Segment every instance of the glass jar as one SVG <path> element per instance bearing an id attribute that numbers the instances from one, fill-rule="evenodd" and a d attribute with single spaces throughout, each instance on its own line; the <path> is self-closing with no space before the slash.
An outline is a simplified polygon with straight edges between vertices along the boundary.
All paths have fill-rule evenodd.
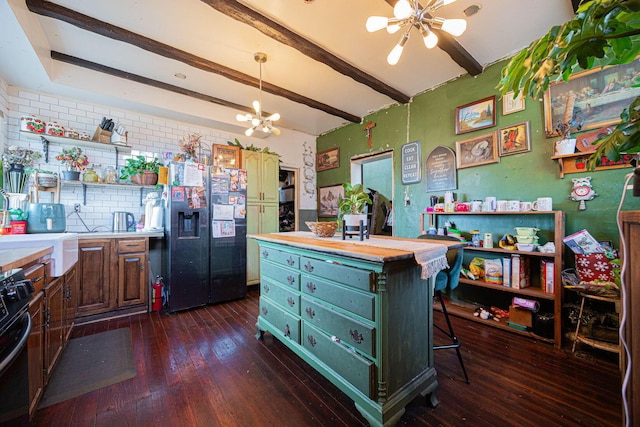
<path id="1" fill-rule="evenodd" d="M 107 166 L 105 169 L 105 176 L 104 181 L 105 183 L 114 184 L 117 182 L 117 174 L 115 168 L 112 166 Z"/>
<path id="2" fill-rule="evenodd" d="M 82 178 L 83 182 L 98 182 L 98 176 L 94 169 L 92 168 L 86 168 Z"/>

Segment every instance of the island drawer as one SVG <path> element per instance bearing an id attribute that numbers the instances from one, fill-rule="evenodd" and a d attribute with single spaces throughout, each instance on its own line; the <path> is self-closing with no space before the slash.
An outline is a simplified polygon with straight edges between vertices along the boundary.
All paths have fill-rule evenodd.
<path id="1" fill-rule="evenodd" d="M 300 275 L 298 271 L 285 268 L 269 262 L 261 261 L 260 267 L 262 275 L 269 278 L 278 283 L 289 286 L 291 289 L 300 290 Z"/>
<path id="2" fill-rule="evenodd" d="M 302 272 L 333 280 L 340 283 L 366 291 L 373 291 L 375 287 L 375 273 L 371 271 L 325 261 L 313 258 L 301 257 L 300 262 Z"/>
<path id="3" fill-rule="evenodd" d="M 366 293 L 332 283 L 331 281 L 310 275 L 303 274 L 301 278 L 301 286 L 304 293 L 308 294 L 372 321 L 375 321 L 375 295 L 371 293 Z"/>
<path id="4" fill-rule="evenodd" d="M 353 350 L 338 342 L 334 342 L 332 338 L 308 323 L 304 323 L 303 344 L 305 349 L 317 357 L 324 363 L 363 393 L 371 398 L 373 397 L 374 385 L 375 366 L 373 362 L 359 355 Z"/>
<path id="5" fill-rule="evenodd" d="M 118 253 L 129 253 L 146 252 L 146 239 L 118 239 Z"/>
<path id="6" fill-rule="evenodd" d="M 325 331 L 330 335 L 338 338 L 342 341 L 375 358 L 375 327 L 370 325 L 365 324 L 303 296 L 301 305 L 302 317 L 305 323 L 309 322 Z"/>
<path id="7" fill-rule="evenodd" d="M 260 252 L 260 260 L 268 260 L 274 263 L 280 264 L 295 269 L 299 269 L 299 256 L 289 253 L 266 247 L 261 247 Z"/>
<path id="8" fill-rule="evenodd" d="M 301 320 L 295 316 L 278 307 L 277 304 L 264 297 L 260 297 L 260 318 L 269 323 L 282 335 L 292 340 L 298 344 L 300 344 L 300 324 Z"/>
<path id="9" fill-rule="evenodd" d="M 271 300 L 288 311 L 299 316 L 300 314 L 300 294 L 265 278 L 261 282 L 261 295 L 268 297 Z"/>

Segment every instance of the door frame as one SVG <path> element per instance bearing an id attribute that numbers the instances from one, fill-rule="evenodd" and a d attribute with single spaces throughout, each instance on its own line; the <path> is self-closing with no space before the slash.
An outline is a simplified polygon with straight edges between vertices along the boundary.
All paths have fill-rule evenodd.
<path id="1" fill-rule="evenodd" d="M 393 148 L 384 151 L 353 156 L 350 160 L 350 180 L 351 184 L 362 184 L 363 177 L 362 176 L 362 165 L 382 160 L 391 159 L 391 169 L 390 173 L 391 183 L 391 201 L 393 206 L 396 207 L 394 192 L 395 192 L 394 177 L 394 160 L 393 162 L 394 152 Z"/>

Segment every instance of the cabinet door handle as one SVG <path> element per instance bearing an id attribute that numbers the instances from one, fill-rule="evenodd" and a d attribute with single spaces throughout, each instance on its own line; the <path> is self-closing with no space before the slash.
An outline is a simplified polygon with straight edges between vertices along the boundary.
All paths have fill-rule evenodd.
<path id="1" fill-rule="evenodd" d="M 313 319 L 315 316 L 315 312 L 311 307 L 307 307 L 305 310 L 305 311 L 309 317 L 309 318 Z"/>
<path id="2" fill-rule="evenodd" d="M 350 329 L 349 333 L 351 337 L 356 343 L 361 344 L 364 340 L 363 335 L 356 330 L 352 330 Z"/>
<path id="3" fill-rule="evenodd" d="M 288 297 L 287 300 L 288 304 L 290 307 L 294 307 L 295 305 L 295 301 L 292 297 Z"/>
<path id="4" fill-rule="evenodd" d="M 310 293 L 314 293 L 316 291 L 316 287 L 314 283 L 312 282 L 307 282 L 306 286 Z"/>
<path id="5" fill-rule="evenodd" d="M 283 330 L 284 336 L 289 337 L 290 337 L 290 328 L 288 324 L 286 325 L 285 326 Z"/>
<path id="6" fill-rule="evenodd" d="M 263 306 L 262 309 L 263 316 L 264 314 L 265 316 L 268 315 L 269 310 L 267 309 L 268 308 Z"/>
<path id="7" fill-rule="evenodd" d="M 287 258 L 287 263 L 289 266 L 293 266 L 295 263 L 295 261 L 291 256 L 288 260 Z"/>
<path id="8" fill-rule="evenodd" d="M 264 283 L 263 288 L 266 294 L 267 293 L 270 291 L 270 287 L 266 284 L 265 285 Z"/>
<path id="9" fill-rule="evenodd" d="M 308 272 L 313 272 L 314 268 L 312 264 L 311 264 L 309 260 L 304 266 L 305 270 Z"/>
<path id="10" fill-rule="evenodd" d="M 287 282 L 288 282 L 290 286 L 294 284 L 295 280 L 295 277 L 294 277 L 290 275 L 287 278 Z"/>
<path id="11" fill-rule="evenodd" d="M 262 254 L 263 258 L 268 258 L 269 256 L 269 252 L 267 250 L 263 250 Z"/>
<path id="12" fill-rule="evenodd" d="M 312 347 L 315 347 L 316 343 L 316 339 L 311 335 L 308 335 L 307 338 L 307 340 Z"/>

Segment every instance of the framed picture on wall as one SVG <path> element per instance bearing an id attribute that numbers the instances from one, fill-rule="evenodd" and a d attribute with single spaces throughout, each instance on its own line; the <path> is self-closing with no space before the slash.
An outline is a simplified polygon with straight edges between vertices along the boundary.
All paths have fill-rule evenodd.
<path id="1" fill-rule="evenodd" d="M 601 128 L 619 123 L 621 111 L 630 105 L 631 101 L 640 95 L 640 87 L 633 87 L 640 72 L 640 59 L 636 59 L 631 63 L 586 71 L 571 76 L 567 82 L 552 83 L 544 95 L 545 133 L 546 137 L 555 137 L 560 135 L 555 129 L 559 123 L 564 123 L 569 118 L 582 122 L 582 131 Z"/>
<path id="2" fill-rule="evenodd" d="M 339 200 L 344 197 L 344 189 L 341 183 L 336 185 L 319 187 L 318 198 L 318 217 L 337 217 L 339 212 L 338 205 Z"/>
<path id="3" fill-rule="evenodd" d="M 504 156 L 521 153 L 528 152 L 531 150 L 530 144 L 530 140 L 529 121 L 501 128 L 498 132 L 498 137 L 499 155 Z"/>
<path id="4" fill-rule="evenodd" d="M 339 167 L 339 146 L 331 149 L 319 152 L 316 155 L 316 171 L 322 171 Z"/>
<path id="5" fill-rule="evenodd" d="M 499 162 L 497 138 L 495 132 L 486 134 L 461 141 L 456 141 L 456 152 L 457 168 L 460 169 L 470 167 L 477 166 Z"/>
<path id="6" fill-rule="evenodd" d="M 510 91 L 505 94 L 502 99 L 502 114 L 506 115 L 525 110 L 525 99 L 522 92 L 514 99 L 514 91 Z"/>
<path id="7" fill-rule="evenodd" d="M 455 108 L 455 134 L 462 134 L 491 127 L 495 126 L 496 122 L 496 114 L 495 110 L 496 102 L 496 96 L 492 96 L 467 104 Z"/>
<path id="8" fill-rule="evenodd" d="M 213 151 L 212 155 L 214 164 L 218 167 L 225 168 L 240 168 L 240 151 L 239 147 L 235 146 L 224 145 L 218 144 L 213 144 Z"/>

